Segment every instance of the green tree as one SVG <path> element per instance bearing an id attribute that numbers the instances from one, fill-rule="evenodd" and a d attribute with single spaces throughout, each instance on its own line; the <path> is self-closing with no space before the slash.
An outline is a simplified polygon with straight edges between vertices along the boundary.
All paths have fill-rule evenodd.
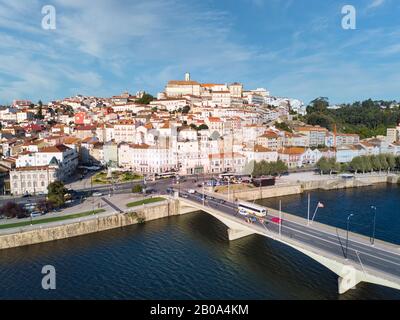
<path id="1" fill-rule="evenodd" d="M 37 114 L 36 112 L 35 118 L 38 119 L 44 119 L 43 112 L 43 104 L 41 100 L 39 100 L 38 103 Z"/>
<path id="2" fill-rule="evenodd" d="M 147 105 L 151 103 L 150 102 L 154 100 L 154 98 L 151 94 L 145 93 L 144 93 L 142 97 L 136 100 L 136 103 L 143 104 Z"/>
<path id="3" fill-rule="evenodd" d="M 65 196 L 66 195 L 68 191 L 65 187 L 63 183 L 60 181 L 56 181 L 51 183 L 48 185 L 48 200 L 53 203 L 55 207 L 59 207 L 65 204 Z"/>
<path id="4" fill-rule="evenodd" d="M 317 163 L 316 165 L 319 170 L 321 175 L 331 170 L 331 165 L 326 157 L 322 157 Z"/>
<path id="5" fill-rule="evenodd" d="M 268 162 L 264 160 L 261 161 L 256 163 L 254 163 L 254 168 L 252 174 L 252 175 L 256 177 L 263 176 L 267 176 L 272 175 L 276 176 L 280 175 L 288 170 L 287 166 L 283 161 L 279 160 L 276 162 Z"/>
<path id="6" fill-rule="evenodd" d="M 136 185 L 134 185 L 132 189 L 132 193 L 142 193 L 143 191 L 143 186 L 138 184 Z"/>
<path id="7" fill-rule="evenodd" d="M 306 120 L 307 118 L 307 123 L 311 125 L 318 125 L 322 127 L 329 129 L 327 130 L 331 130 L 333 129 L 333 125 L 335 121 L 332 116 L 328 115 L 319 112 L 315 112 L 308 115 L 307 114 Z"/>
<path id="8" fill-rule="evenodd" d="M 275 123 L 275 127 L 280 130 L 281 130 L 292 133 L 293 131 L 286 122 L 277 123 L 279 122 Z"/>
<path id="9" fill-rule="evenodd" d="M 399 169 L 400 169 L 400 156 L 399 156 L 397 157 L 396 157 L 395 161 L 396 159 L 396 168 Z"/>
<path id="10" fill-rule="evenodd" d="M 190 106 L 186 106 L 184 107 L 183 107 L 181 112 L 184 114 L 188 114 L 190 110 Z"/>
<path id="11" fill-rule="evenodd" d="M 389 164 L 387 160 L 387 158 L 385 154 L 382 154 L 378 155 L 381 165 L 382 170 L 388 170 L 389 168 Z"/>
<path id="12" fill-rule="evenodd" d="M 329 101 L 327 97 L 320 97 L 315 99 L 311 102 L 311 103 L 307 108 L 307 113 L 312 113 L 316 112 L 318 113 L 322 113 L 326 112 L 329 105 Z"/>
<path id="13" fill-rule="evenodd" d="M 362 160 L 360 156 L 356 156 L 358 157 L 354 157 L 350 163 L 350 166 L 355 172 L 356 173 L 360 171 L 362 171 L 363 167 Z"/>
<path id="14" fill-rule="evenodd" d="M 388 154 L 386 157 L 386 158 L 388 165 L 388 169 L 389 171 L 395 169 L 396 165 L 396 159 L 393 154 Z"/>
<path id="15" fill-rule="evenodd" d="M 205 124 L 201 124 L 198 128 L 198 130 L 207 130 L 210 128 Z"/>
<path id="16" fill-rule="evenodd" d="M 361 156 L 363 157 L 360 157 L 360 161 L 361 167 L 362 172 L 365 173 L 367 171 L 371 171 L 372 167 L 372 164 L 369 157 L 365 156 Z"/>
<path id="17" fill-rule="evenodd" d="M 371 155 L 373 156 L 370 156 L 370 160 L 372 165 L 372 169 L 375 171 L 381 171 L 382 169 L 382 167 L 381 162 L 379 157 L 375 155 Z"/>

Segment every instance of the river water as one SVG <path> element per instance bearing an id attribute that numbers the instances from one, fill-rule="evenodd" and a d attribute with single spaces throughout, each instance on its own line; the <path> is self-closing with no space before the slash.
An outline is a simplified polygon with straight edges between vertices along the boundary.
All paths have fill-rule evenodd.
<path id="1" fill-rule="evenodd" d="M 359 284 L 356 289 L 341 296 L 337 295 L 337 276 L 314 261 L 290 248 L 260 236 L 251 236 L 232 242 L 227 242 L 226 227 L 211 216 L 200 212 L 146 223 L 85 236 L 25 247 L 0 251 L 0 299 L 400 299 L 399 291 L 368 284 Z M 400 188 L 396 186 L 382 186 L 326 192 L 320 191 L 311 193 L 313 213 L 318 200 L 326 206 L 317 212 L 316 220 L 344 228 L 347 214 L 354 212 L 350 229 L 370 236 L 372 219 L 371 205 L 377 206 L 377 237 L 400 245 Z M 303 216 L 307 215 L 307 195 L 292 196 L 263 200 L 259 202 L 277 208 L 281 199 L 283 210 Z M 56 270 L 56 290 L 44 291 L 41 286 L 42 275 L 41 270 L 44 265 L 53 265 Z"/>

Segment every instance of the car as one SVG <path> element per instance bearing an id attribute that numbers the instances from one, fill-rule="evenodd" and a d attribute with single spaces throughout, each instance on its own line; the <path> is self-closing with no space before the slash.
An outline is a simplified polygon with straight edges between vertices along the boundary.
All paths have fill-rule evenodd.
<path id="1" fill-rule="evenodd" d="M 204 186 L 201 184 L 197 184 L 197 188 L 198 186 L 199 188 Z"/>
<path id="2" fill-rule="evenodd" d="M 103 195 L 101 192 L 95 192 L 91 195 L 94 197 L 99 197 Z"/>
<path id="3" fill-rule="evenodd" d="M 250 216 L 249 218 L 250 222 L 254 222 L 252 223 L 257 222 L 257 218 L 253 216 Z"/>
<path id="4" fill-rule="evenodd" d="M 27 193 L 25 194 L 21 197 L 26 198 L 31 197 L 31 195 Z"/>
<path id="5" fill-rule="evenodd" d="M 193 189 L 189 189 L 188 192 L 190 194 L 194 194 L 197 192 Z"/>
<path id="6" fill-rule="evenodd" d="M 181 197 L 186 198 L 188 198 L 188 195 L 183 193 L 182 195 L 181 193 Z"/>
<path id="7" fill-rule="evenodd" d="M 42 213 L 38 211 L 35 211 L 30 214 L 30 215 L 32 218 L 37 217 L 42 215 Z"/>
<path id="8" fill-rule="evenodd" d="M 273 217 L 271 220 L 273 223 L 280 224 L 284 221 L 283 220 L 277 217 Z"/>
<path id="9" fill-rule="evenodd" d="M 18 216 L 17 214 L 17 219 L 23 219 L 28 217 L 24 214 L 19 214 Z"/>

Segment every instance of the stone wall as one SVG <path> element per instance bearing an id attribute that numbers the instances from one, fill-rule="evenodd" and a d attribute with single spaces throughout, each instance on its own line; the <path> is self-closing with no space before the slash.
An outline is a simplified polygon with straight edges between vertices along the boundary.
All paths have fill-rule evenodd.
<path id="1" fill-rule="evenodd" d="M 331 190 L 349 188 L 370 186 L 375 184 L 388 183 L 397 183 L 399 176 L 394 174 L 388 175 L 383 174 L 381 175 L 372 175 L 358 176 L 354 179 L 332 178 L 329 177 L 325 180 L 318 180 L 302 182 L 293 182 L 292 184 L 272 186 L 270 187 L 257 188 L 241 191 L 236 191 L 231 194 L 231 200 L 238 199 L 250 201 L 267 198 L 298 194 L 308 191 L 320 189 L 323 190 Z M 220 197 L 227 198 L 227 194 L 219 194 Z"/>
<path id="2" fill-rule="evenodd" d="M 107 230 L 122 227 L 139 223 L 143 221 L 149 221 L 179 214 L 178 205 L 177 200 L 170 199 L 159 204 L 155 204 L 137 207 L 132 209 L 132 211 L 124 213 L 106 214 L 101 214 L 85 219 L 74 219 L 61 225 L 53 226 L 38 225 L 38 228 L 33 230 L 17 232 L 12 234 L 0 235 L 0 249 L 4 249 L 34 244 L 63 239 Z"/>

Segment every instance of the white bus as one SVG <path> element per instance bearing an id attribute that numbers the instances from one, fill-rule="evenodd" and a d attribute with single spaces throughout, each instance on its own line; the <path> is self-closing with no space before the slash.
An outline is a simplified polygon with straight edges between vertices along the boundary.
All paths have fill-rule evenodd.
<path id="1" fill-rule="evenodd" d="M 238 213 L 245 216 L 250 215 L 254 215 L 258 217 L 266 217 L 267 213 L 267 209 L 265 207 L 259 206 L 259 205 L 247 202 L 239 202 L 238 207 Z"/>
<path id="2" fill-rule="evenodd" d="M 157 180 L 161 179 L 174 178 L 176 177 L 176 173 L 172 172 L 173 173 L 169 172 L 165 172 L 167 173 L 156 173 L 155 175 L 155 179 Z"/>

